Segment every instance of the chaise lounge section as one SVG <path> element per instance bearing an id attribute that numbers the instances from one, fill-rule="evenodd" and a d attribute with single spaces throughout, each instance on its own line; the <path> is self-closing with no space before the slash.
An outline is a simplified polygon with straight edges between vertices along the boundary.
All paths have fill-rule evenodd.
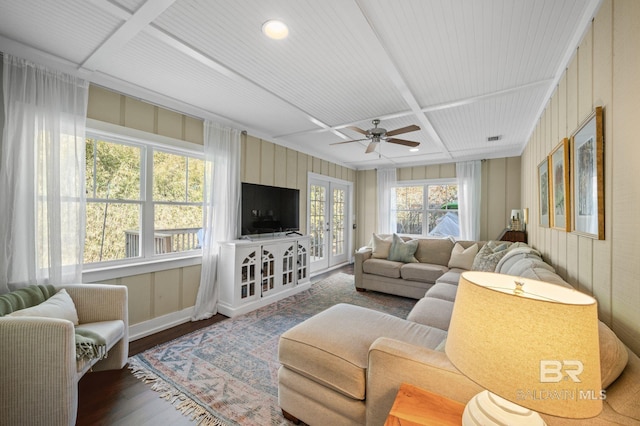
<path id="1" fill-rule="evenodd" d="M 434 283 L 425 283 L 429 287 L 406 318 L 402 319 L 369 309 L 343 304 L 336 305 L 285 332 L 281 337 L 279 345 L 279 403 L 286 417 L 292 420 L 299 419 L 310 425 L 323 424 L 348 425 L 383 425 L 401 383 L 409 383 L 466 404 L 482 388 L 461 374 L 447 358 L 444 348 L 457 288 L 457 278 L 464 271 L 460 268 L 447 268 Z M 602 413 L 593 419 L 572 420 L 543 415 L 548 425 L 640 424 L 640 359 L 623 344 L 605 324 L 599 323 L 601 354 L 602 384 L 607 396 Z M 568 286 L 539 255 L 533 248 L 521 245 L 508 245 L 513 248 L 497 259 L 491 259 L 498 273 L 518 272 L 517 276 Z M 402 277 L 369 277 L 362 281 L 365 269 L 358 278 L 358 265 L 371 258 L 371 249 L 360 250 L 360 262 L 356 261 L 356 284 L 368 289 L 385 284 L 384 291 L 405 293 L 415 283 L 401 283 Z M 501 244 L 491 243 L 492 252 Z"/>

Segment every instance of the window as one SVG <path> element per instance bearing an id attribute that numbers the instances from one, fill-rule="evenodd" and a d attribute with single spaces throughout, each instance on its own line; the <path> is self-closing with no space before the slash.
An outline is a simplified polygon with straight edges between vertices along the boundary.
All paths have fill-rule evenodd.
<path id="1" fill-rule="evenodd" d="M 201 230 L 203 221 L 204 161 L 201 154 L 166 148 L 127 139 L 88 133 L 86 141 L 86 186 L 87 196 L 84 264 L 119 261 L 125 262 L 129 259 L 146 259 L 200 249 Z"/>
<path id="2" fill-rule="evenodd" d="M 400 234 L 407 234 L 440 237 L 445 236 L 459 237 L 458 206 L 458 185 L 453 181 L 436 181 L 438 182 L 416 183 L 412 182 L 396 186 L 392 191 L 391 209 L 392 221 L 396 223 L 396 232 Z"/>

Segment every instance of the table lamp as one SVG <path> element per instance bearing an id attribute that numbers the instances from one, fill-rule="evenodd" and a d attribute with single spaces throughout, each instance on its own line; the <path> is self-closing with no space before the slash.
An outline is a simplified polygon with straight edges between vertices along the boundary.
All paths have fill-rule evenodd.
<path id="1" fill-rule="evenodd" d="M 463 416 L 463 425 L 545 425 L 539 413 L 568 418 L 587 418 L 596 416 L 602 409 L 602 402 L 597 312 L 597 301 L 591 297 L 572 289 L 544 282 L 490 272 L 468 271 L 461 275 L 446 343 L 445 352 L 457 369 L 486 390 L 475 396 L 466 406 Z"/>

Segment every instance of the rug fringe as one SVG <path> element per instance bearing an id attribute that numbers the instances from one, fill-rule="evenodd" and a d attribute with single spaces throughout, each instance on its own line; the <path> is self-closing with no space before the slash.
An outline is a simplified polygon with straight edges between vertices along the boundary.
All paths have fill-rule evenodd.
<path id="1" fill-rule="evenodd" d="M 182 414 L 192 420 L 197 421 L 197 426 L 230 426 L 226 422 L 216 417 L 207 410 L 201 405 L 192 400 L 186 395 L 167 383 L 155 374 L 149 371 L 134 358 L 130 358 L 128 366 L 134 377 L 146 384 L 151 384 L 151 389 L 159 393 L 159 397 L 168 401 Z"/>

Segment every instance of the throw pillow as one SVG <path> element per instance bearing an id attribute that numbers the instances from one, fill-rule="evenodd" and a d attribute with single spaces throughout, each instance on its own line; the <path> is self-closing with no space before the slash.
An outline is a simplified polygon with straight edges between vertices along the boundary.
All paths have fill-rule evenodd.
<path id="1" fill-rule="evenodd" d="M 391 247 L 390 247 L 388 259 L 389 260 L 407 263 L 417 263 L 418 261 L 414 255 L 417 249 L 418 245 L 418 239 L 410 240 L 406 242 L 401 239 L 397 234 L 393 234 Z"/>
<path id="2" fill-rule="evenodd" d="M 505 243 L 498 244 L 493 241 L 490 241 L 481 248 L 474 259 L 471 270 L 480 271 L 495 272 L 496 267 L 502 257 L 506 255 L 509 244 Z"/>
<path id="3" fill-rule="evenodd" d="M 391 247 L 392 241 L 391 237 L 384 238 L 374 233 L 372 241 L 372 258 L 384 259 L 388 259 L 390 249 Z"/>
<path id="4" fill-rule="evenodd" d="M 473 265 L 474 260 L 478 252 L 478 244 L 476 243 L 465 249 L 460 243 L 456 243 L 452 250 L 450 259 L 448 263 L 448 268 L 457 268 L 466 270 L 470 270 Z"/>
<path id="5" fill-rule="evenodd" d="M 75 305 L 73 301 L 64 288 L 57 293 L 45 301 L 35 306 L 28 308 L 19 310 L 7 315 L 15 317 L 20 316 L 42 317 L 64 319 L 71 321 L 74 325 L 78 325 L 79 321 Z"/>

